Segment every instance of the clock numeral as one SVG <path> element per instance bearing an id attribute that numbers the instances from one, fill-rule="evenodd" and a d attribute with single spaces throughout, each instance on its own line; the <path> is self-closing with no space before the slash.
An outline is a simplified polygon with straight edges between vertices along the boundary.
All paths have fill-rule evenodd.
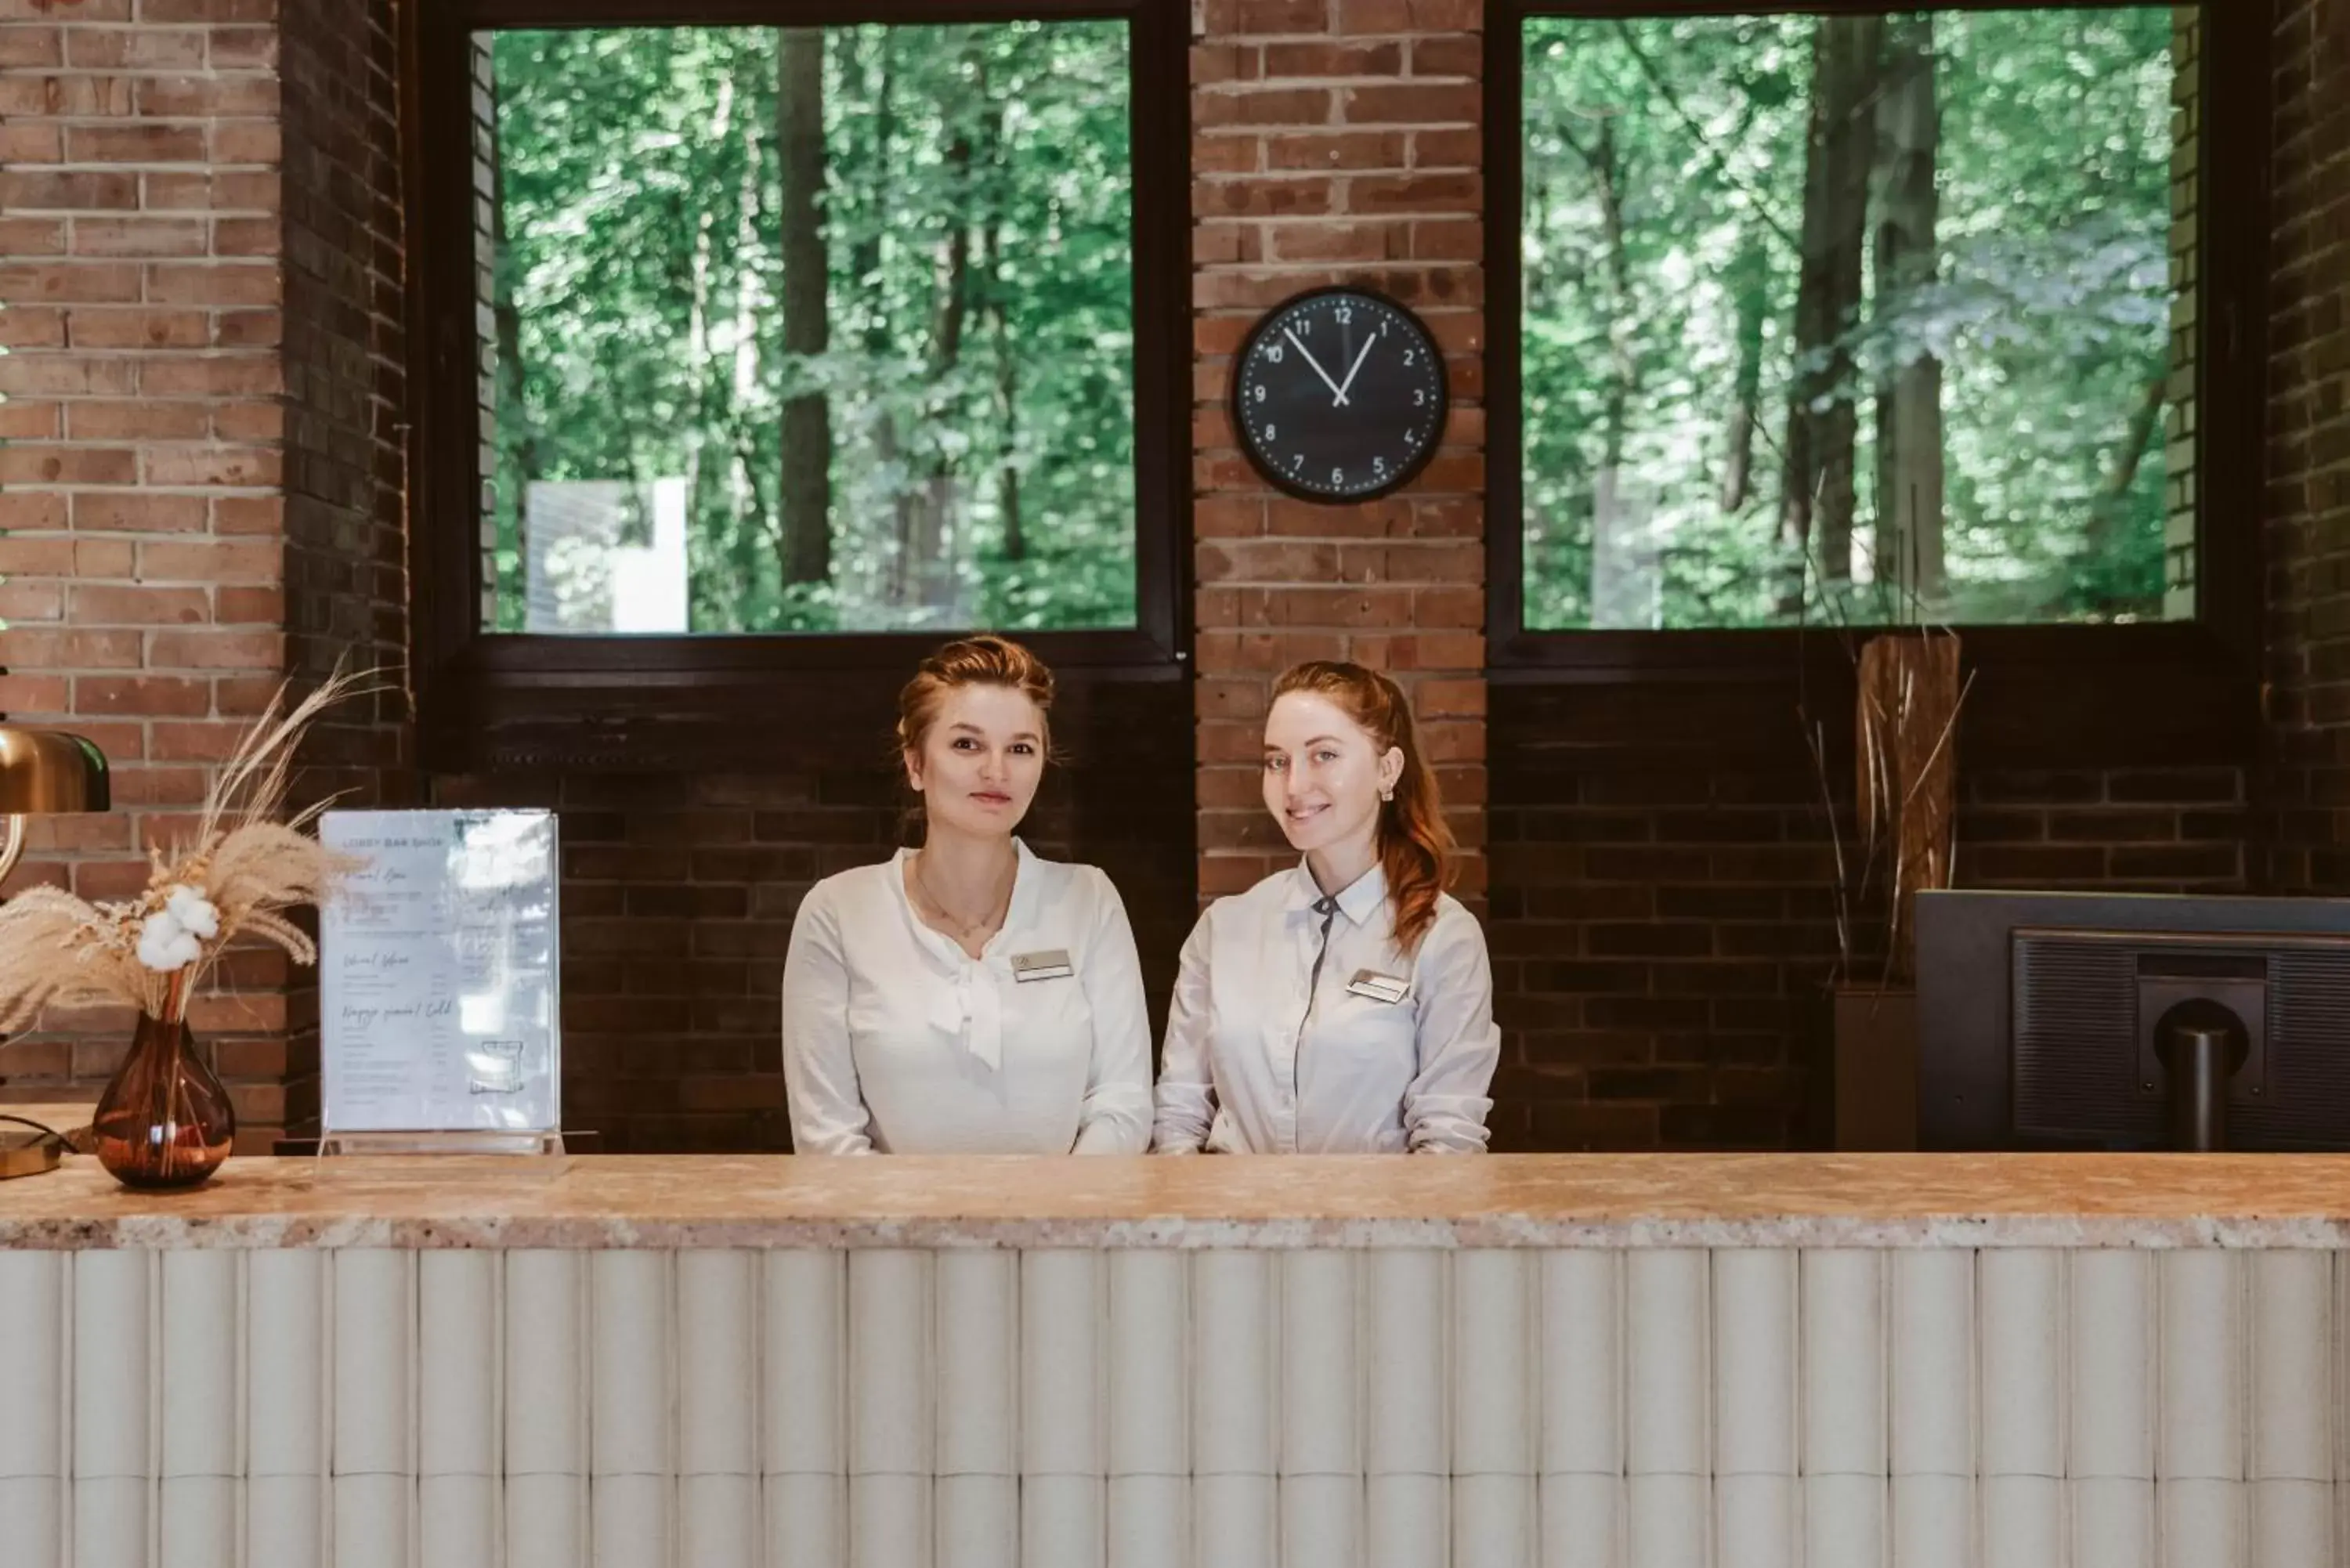
<path id="1" fill-rule="evenodd" d="M 1252 389 L 1253 398 L 1254 401 L 1261 404 L 1267 400 L 1267 388 L 1262 383 L 1256 383 Z"/>
<path id="2" fill-rule="evenodd" d="M 1383 338 L 1388 335 L 1389 321 L 1383 317 L 1378 322 L 1378 335 Z"/>
<path id="3" fill-rule="evenodd" d="M 1335 318 L 1341 325 L 1350 324 L 1353 318 L 1353 312 L 1351 306 L 1339 306 L 1335 312 Z"/>
<path id="4" fill-rule="evenodd" d="M 1424 406 L 1426 401 L 1424 389 L 1414 389 L 1413 393 L 1414 407 Z M 1261 395 L 1263 389 L 1261 387 L 1259 390 Z"/>
<path id="5" fill-rule="evenodd" d="M 1303 462 L 1303 454 L 1295 452 L 1291 455 L 1291 465 L 1294 471 L 1301 469 Z"/>
<path id="6" fill-rule="evenodd" d="M 1313 319 L 1309 317 L 1300 317 L 1297 321 L 1296 331 L 1302 335 L 1310 334 Z"/>
<path id="7" fill-rule="evenodd" d="M 1279 345 L 1269 345 L 1265 350 L 1265 357 L 1269 362 L 1277 364 L 1282 362 L 1284 356 L 1284 350 Z"/>
<path id="8" fill-rule="evenodd" d="M 1269 422 L 1263 428 L 1261 439 L 1268 442 L 1277 438 L 1277 428 L 1275 424 Z"/>
<path id="9" fill-rule="evenodd" d="M 1386 463 L 1383 456 L 1375 455 L 1373 460 L 1375 475 L 1383 477 L 1386 472 Z"/>
<path id="10" fill-rule="evenodd" d="M 1334 467 L 1331 472 L 1330 483 L 1334 486 L 1343 485 L 1343 469 L 1339 467 Z"/>

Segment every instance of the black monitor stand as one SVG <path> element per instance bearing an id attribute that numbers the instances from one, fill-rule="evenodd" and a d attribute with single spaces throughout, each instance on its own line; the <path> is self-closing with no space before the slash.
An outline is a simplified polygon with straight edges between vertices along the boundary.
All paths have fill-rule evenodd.
<path id="1" fill-rule="evenodd" d="M 2248 1055 L 2247 1032 L 2233 1012 L 2222 1005 L 2198 1000 L 2175 1008 L 2157 1023 L 2155 1049 L 2167 1075 L 2170 1147 L 2178 1151 L 2210 1152 L 2226 1149 L 2229 1084 Z"/>

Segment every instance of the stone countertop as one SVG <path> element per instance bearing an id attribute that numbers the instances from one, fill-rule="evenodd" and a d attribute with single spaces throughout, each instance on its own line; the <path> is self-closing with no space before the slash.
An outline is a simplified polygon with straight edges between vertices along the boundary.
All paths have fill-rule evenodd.
<path id="1" fill-rule="evenodd" d="M 2340 1248 L 2350 1245 L 2350 1156 L 1695 1154 L 1459 1158 L 857 1158 L 686 1157 L 237 1158 L 195 1192 L 143 1195 L 119 1188 L 89 1157 L 72 1157 L 59 1171 L 0 1184 L 0 1249 L 901 1247 L 1133 1248 L 1482 1247 L 2116 1247 Z"/>

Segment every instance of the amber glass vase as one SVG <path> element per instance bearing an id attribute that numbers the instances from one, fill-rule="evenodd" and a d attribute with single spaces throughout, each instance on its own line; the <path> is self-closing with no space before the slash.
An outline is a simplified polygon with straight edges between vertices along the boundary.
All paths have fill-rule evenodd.
<path id="1" fill-rule="evenodd" d="M 128 1055 L 105 1089 L 95 1114 L 92 1133 L 96 1152 L 103 1167 L 124 1185 L 143 1189 L 192 1187 L 209 1179 L 229 1155 L 234 1133 L 234 1116 L 226 1092 L 196 1051 L 184 1018 L 165 1019 L 142 1012 Z"/>

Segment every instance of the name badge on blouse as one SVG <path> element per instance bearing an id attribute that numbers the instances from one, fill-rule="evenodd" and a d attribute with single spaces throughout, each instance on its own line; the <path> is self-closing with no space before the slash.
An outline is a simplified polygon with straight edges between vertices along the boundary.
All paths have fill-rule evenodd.
<path id="1" fill-rule="evenodd" d="M 1074 971 L 1067 950 L 1049 950 L 1013 956 L 1011 962 L 1016 982 L 1026 982 L 1071 977 Z"/>
<path id="2" fill-rule="evenodd" d="M 1357 971 L 1347 987 L 1347 992 L 1390 1004 L 1401 1002 L 1409 991 L 1409 980 L 1383 974 L 1367 969 Z"/>

